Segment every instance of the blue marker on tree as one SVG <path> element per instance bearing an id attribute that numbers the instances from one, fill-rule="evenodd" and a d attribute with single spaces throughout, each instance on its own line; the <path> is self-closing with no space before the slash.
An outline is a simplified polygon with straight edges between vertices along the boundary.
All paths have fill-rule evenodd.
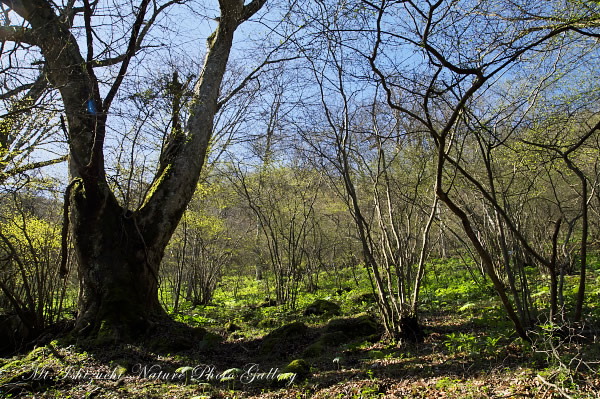
<path id="1" fill-rule="evenodd" d="M 96 109 L 94 101 L 91 99 L 87 101 L 87 110 L 90 114 L 95 115 L 96 113 Z"/>

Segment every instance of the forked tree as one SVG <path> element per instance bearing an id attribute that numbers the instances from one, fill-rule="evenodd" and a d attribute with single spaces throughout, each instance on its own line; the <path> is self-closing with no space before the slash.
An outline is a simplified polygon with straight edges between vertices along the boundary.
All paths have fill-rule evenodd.
<path id="1" fill-rule="evenodd" d="M 158 270 L 166 246 L 194 192 L 204 161 L 213 128 L 213 119 L 219 108 L 220 87 L 230 54 L 236 29 L 261 9 L 267 0 L 253 0 L 246 4 L 239 0 L 219 0 L 220 14 L 216 30 L 209 36 L 202 72 L 194 87 L 187 122 L 173 121 L 170 136 L 166 141 L 155 176 L 142 204 L 138 209 L 127 209 L 118 202 L 107 181 L 103 148 L 111 106 L 128 71 L 132 60 L 142 47 L 144 36 L 160 11 L 179 1 L 172 1 L 162 4 L 145 0 L 131 6 L 134 19 L 123 54 L 101 60 L 93 53 L 99 41 L 91 24 L 99 3 L 85 0 L 80 8 L 71 1 L 64 4 L 47 0 L 1 0 L 6 15 L 13 15 L 13 24 L 0 27 L 0 41 L 38 48 L 43 58 L 45 77 L 61 95 L 68 134 L 70 182 L 64 197 L 79 267 L 80 294 L 75 332 L 117 339 L 127 339 L 146 329 L 152 320 L 163 317 L 164 313 L 158 299 Z M 106 76 L 99 76 L 95 68 L 112 64 L 117 71 L 106 91 L 101 89 L 101 82 Z M 84 40 L 78 40 L 72 21 L 78 18 L 83 21 L 85 35 Z M 108 55 L 114 50 L 108 46 L 105 51 Z"/>

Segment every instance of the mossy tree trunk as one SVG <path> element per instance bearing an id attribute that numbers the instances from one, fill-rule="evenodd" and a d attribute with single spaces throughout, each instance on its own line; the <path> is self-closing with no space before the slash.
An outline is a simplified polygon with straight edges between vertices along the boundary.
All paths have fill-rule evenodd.
<path id="1" fill-rule="evenodd" d="M 139 49 L 147 31 L 147 21 L 155 21 L 155 15 L 146 15 L 150 0 L 142 0 L 133 7 L 135 18 L 126 48 L 120 56 L 103 63 L 93 53 L 100 45 L 94 42 L 97 34 L 93 31 L 95 11 L 87 0 L 83 1 L 83 15 L 86 31 L 85 58 L 71 30 L 70 8 L 58 9 L 49 0 L 0 0 L 26 21 L 25 26 L 8 27 L 0 32 L 3 40 L 30 44 L 39 48 L 43 57 L 49 82 L 60 92 L 63 102 L 69 141 L 69 168 L 71 179 L 65 196 L 67 213 L 72 229 L 73 243 L 78 261 L 80 287 L 78 316 L 75 328 L 80 333 L 102 334 L 115 338 L 126 338 L 145 329 L 150 318 L 164 315 L 158 299 L 158 270 L 165 248 L 194 192 L 204 161 L 213 126 L 213 119 L 220 106 L 219 95 L 236 28 L 259 10 L 267 0 L 253 0 L 246 5 L 240 0 L 219 0 L 221 13 L 218 27 L 208 39 L 203 71 L 194 87 L 190 115 L 184 128 L 173 129 L 163 150 L 154 180 L 141 207 L 136 210 L 125 209 L 119 204 L 106 181 L 103 147 L 109 109 L 129 68 L 129 63 Z M 120 64 L 119 71 L 103 99 L 94 68 Z"/>
<path id="2" fill-rule="evenodd" d="M 158 299 L 158 270 L 166 243 L 153 242 L 142 232 L 151 230 L 139 228 L 136 214 L 128 214 L 113 199 L 108 199 L 103 207 L 98 208 L 92 207 L 86 197 L 84 186 L 75 189 L 72 195 L 71 215 L 73 236 L 79 263 L 79 307 L 75 330 L 79 333 L 118 340 L 126 340 L 146 330 L 149 326 L 149 321 L 166 317 Z"/>

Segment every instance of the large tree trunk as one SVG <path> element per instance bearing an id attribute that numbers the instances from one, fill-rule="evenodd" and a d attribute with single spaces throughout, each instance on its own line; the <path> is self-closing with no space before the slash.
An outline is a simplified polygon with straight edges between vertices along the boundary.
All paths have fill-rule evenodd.
<path id="1" fill-rule="evenodd" d="M 75 329 L 78 333 L 116 340 L 126 340 L 146 330 L 153 319 L 165 318 L 165 313 L 158 299 L 158 269 L 167 242 L 153 242 L 148 246 L 142 232 L 137 224 L 135 215 L 129 215 L 111 198 L 106 200 L 105 206 L 98 208 L 91 207 L 86 198 L 84 187 L 79 187 L 74 190 L 71 214 L 73 237 L 79 265 L 78 271 L 80 283 L 78 313 Z"/>

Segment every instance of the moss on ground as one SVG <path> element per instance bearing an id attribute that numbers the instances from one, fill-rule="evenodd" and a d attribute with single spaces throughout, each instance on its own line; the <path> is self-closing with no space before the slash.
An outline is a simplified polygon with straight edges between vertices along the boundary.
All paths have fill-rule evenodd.
<path id="1" fill-rule="evenodd" d="M 328 333 L 343 332 L 348 338 L 353 339 L 371 336 L 377 334 L 379 330 L 379 326 L 376 320 L 372 316 L 364 314 L 356 317 L 346 318 L 331 319 L 326 327 L 326 332 Z"/>
<path id="2" fill-rule="evenodd" d="M 339 315 L 341 310 L 340 306 L 333 302 L 322 299 L 317 299 L 306 308 L 304 312 L 304 316 L 311 315 L 322 315 L 326 314 L 335 315 Z"/>
<path id="3" fill-rule="evenodd" d="M 349 338 L 343 332 L 339 331 L 334 331 L 336 332 L 326 333 L 320 336 L 317 340 L 307 347 L 303 353 L 303 356 L 307 358 L 316 358 L 321 356 L 329 349 L 338 347 L 342 343 L 349 341 Z"/>
<path id="4" fill-rule="evenodd" d="M 304 380 L 311 376 L 310 368 L 309 364 L 303 359 L 296 359 L 291 362 L 282 370 L 286 373 L 292 373 L 296 374 L 295 381 Z"/>
<path id="5" fill-rule="evenodd" d="M 308 333 L 308 327 L 303 322 L 293 322 L 277 329 L 271 332 L 266 336 L 264 338 L 260 351 L 261 355 L 278 355 L 283 353 L 282 351 L 291 346 L 295 340 L 299 340 Z"/>

